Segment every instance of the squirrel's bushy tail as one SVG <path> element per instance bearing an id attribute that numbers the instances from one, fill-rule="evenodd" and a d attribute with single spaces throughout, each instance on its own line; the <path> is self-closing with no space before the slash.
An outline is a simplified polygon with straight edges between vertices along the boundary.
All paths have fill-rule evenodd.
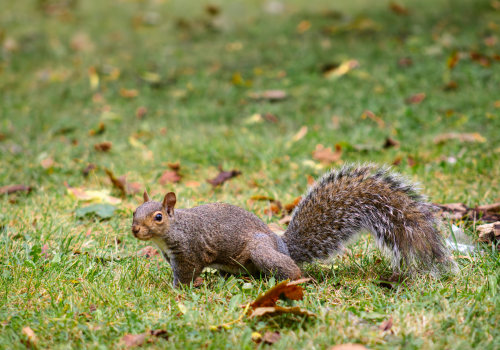
<path id="1" fill-rule="evenodd" d="M 283 238 L 287 245 L 292 259 L 298 263 L 310 262 L 316 259 L 327 259 L 336 253 L 359 232 L 365 230 L 373 234 L 380 249 L 391 256 L 393 268 L 397 270 L 404 266 L 412 271 L 426 271 L 437 275 L 443 272 L 454 270 L 456 266 L 438 230 L 440 223 L 434 215 L 435 207 L 427 202 L 414 186 L 399 175 L 392 172 L 386 167 L 378 167 L 371 165 L 358 166 L 349 165 L 326 174 L 312 186 L 295 210 L 288 228 Z"/>

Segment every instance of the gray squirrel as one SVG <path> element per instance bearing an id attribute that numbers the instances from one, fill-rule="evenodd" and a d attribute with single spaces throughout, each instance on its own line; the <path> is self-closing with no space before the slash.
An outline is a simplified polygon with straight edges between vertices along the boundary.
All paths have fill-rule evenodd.
<path id="1" fill-rule="evenodd" d="M 132 233 L 139 240 L 152 240 L 172 267 L 175 286 L 189 283 L 199 276 L 206 267 L 215 268 L 225 272 L 273 275 L 280 279 L 299 279 L 302 274 L 300 266 L 306 263 L 329 258 L 339 251 L 361 231 L 369 231 L 375 238 L 377 246 L 390 257 L 393 269 L 398 274 L 404 266 L 410 273 L 426 272 L 436 275 L 457 269 L 439 231 L 440 221 L 434 216 L 435 206 L 426 202 L 413 185 L 386 167 L 347 165 L 338 170 L 328 172 L 312 186 L 293 212 L 291 221 L 285 233 L 281 237 L 271 231 L 266 224 L 255 215 L 237 206 L 221 203 L 207 204 L 188 209 L 175 209 L 176 197 L 173 192 L 166 193 L 163 203 L 151 201 L 144 191 L 144 203 L 133 212 Z"/>

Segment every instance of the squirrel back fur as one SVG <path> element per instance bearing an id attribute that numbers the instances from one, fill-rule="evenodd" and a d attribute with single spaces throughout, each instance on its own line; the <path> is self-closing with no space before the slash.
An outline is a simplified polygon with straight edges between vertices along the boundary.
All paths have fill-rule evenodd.
<path id="1" fill-rule="evenodd" d="M 374 235 L 378 247 L 391 257 L 393 269 L 398 270 L 404 265 L 411 271 L 423 271 L 438 275 L 441 272 L 455 269 L 455 263 L 450 258 L 450 254 L 438 229 L 440 225 L 434 214 L 435 207 L 426 201 L 413 185 L 400 176 L 390 171 L 388 167 L 379 167 L 372 165 L 355 166 L 347 165 L 338 170 L 327 173 L 313 185 L 294 211 L 291 221 L 283 237 L 292 259 L 298 264 L 310 262 L 316 259 L 326 259 L 343 249 L 344 245 L 361 231 L 367 231 Z"/>

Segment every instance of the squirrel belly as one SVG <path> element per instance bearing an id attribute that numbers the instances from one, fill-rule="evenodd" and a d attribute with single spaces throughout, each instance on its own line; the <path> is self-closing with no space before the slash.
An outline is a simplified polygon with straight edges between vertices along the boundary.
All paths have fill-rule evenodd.
<path id="1" fill-rule="evenodd" d="M 390 257 L 393 268 L 398 272 L 404 265 L 410 272 L 421 271 L 437 275 L 456 269 L 455 261 L 451 260 L 450 254 L 439 231 L 440 223 L 434 214 L 436 208 L 427 202 L 414 186 L 399 175 L 389 171 L 388 167 L 379 167 L 368 165 L 359 167 L 348 165 L 338 170 L 327 173 L 313 185 L 294 211 L 291 221 L 283 237 L 292 258 L 298 264 L 310 262 L 316 259 L 327 259 L 341 250 L 343 246 L 361 231 L 368 231 L 373 235 L 379 248 Z"/>

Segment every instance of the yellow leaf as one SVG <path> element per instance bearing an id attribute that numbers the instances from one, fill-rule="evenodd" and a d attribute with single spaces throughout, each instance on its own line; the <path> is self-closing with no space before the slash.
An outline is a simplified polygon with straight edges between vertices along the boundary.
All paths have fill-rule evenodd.
<path id="1" fill-rule="evenodd" d="M 180 311 L 182 314 L 186 314 L 187 310 L 187 308 L 184 304 L 180 303 L 178 303 L 178 307 Z"/>
<path id="2" fill-rule="evenodd" d="M 122 201 L 118 198 L 110 196 L 108 190 L 87 190 L 80 188 L 70 187 L 69 185 L 65 184 L 67 188 L 68 194 L 72 197 L 77 200 L 86 202 L 99 203 L 103 202 L 113 204 L 117 204 Z"/>
<path id="3" fill-rule="evenodd" d="M 324 74 L 325 77 L 330 79 L 333 78 L 337 78 L 346 74 L 359 66 L 359 62 L 356 60 L 347 60 L 341 64 L 337 67 L 333 69 L 326 71 Z"/>
<path id="4" fill-rule="evenodd" d="M 254 124 L 263 122 L 264 119 L 263 118 L 261 114 L 256 113 L 249 117 L 243 122 L 246 124 Z"/>
<path id="5" fill-rule="evenodd" d="M 90 86 L 92 90 L 96 90 L 99 86 L 99 75 L 98 75 L 96 70 L 95 67 L 90 67 L 89 70 L 89 80 Z"/>
<path id="6" fill-rule="evenodd" d="M 299 141 L 300 140 L 306 135 L 308 131 L 308 127 L 306 126 L 302 126 L 298 132 L 292 137 L 292 141 L 295 142 Z"/>

